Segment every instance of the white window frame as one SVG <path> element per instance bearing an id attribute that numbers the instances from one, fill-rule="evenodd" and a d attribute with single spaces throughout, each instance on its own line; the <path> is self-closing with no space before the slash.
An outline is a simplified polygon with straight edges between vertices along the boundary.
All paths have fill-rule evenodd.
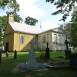
<path id="1" fill-rule="evenodd" d="M 24 44 L 24 36 L 21 36 L 20 39 L 20 44 Z"/>

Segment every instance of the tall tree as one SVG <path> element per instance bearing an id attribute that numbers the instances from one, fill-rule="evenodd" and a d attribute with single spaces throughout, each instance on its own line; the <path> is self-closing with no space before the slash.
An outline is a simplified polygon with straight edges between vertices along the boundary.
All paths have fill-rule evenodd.
<path id="1" fill-rule="evenodd" d="M 28 16 L 29 17 L 25 18 L 25 22 L 26 24 L 35 26 L 35 25 L 38 21 L 38 20 Z"/>
<path id="2" fill-rule="evenodd" d="M 0 0 L 0 8 L 4 9 L 5 7 L 9 2 L 9 0 Z"/>
<path id="3" fill-rule="evenodd" d="M 16 16 L 19 17 L 17 14 L 17 13 L 19 10 L 19 4 L 15 1 L 17 0 L 0 0 L 0 9 L 5 9 L 6 5 L 7 5 L 8 10 L 9 9 L 7 13 L 12 13 L 16 18 Z"/>
<path id="4" fill-rule="evenodd" d="M 14 17 L 14 21 L 18 22 L 22 22 L 24 20 L 19 16 L 21 15 L 15 14 Z"/>
<path id="5" fill-rule="evenodd" d="M 0 9 L 5 9 L 6 6 L 8 6 L 8 8 L 12 8 L 13 11 L 16 11 L 13 9 L 19 10 L 19 4 L 15 1 L 17 0 L 0 0 Z"/>
<path id="6" fill-rule="evenodd" d="M 7 7 L 12 10 L 9 12 L 13 12 L 11 13 L 16 14 L 19 10 L 19 4 L 15 1 L 17 0 L 9 0 L 9 2 L 7 6 Z"/>
<path id="7" fill-rule="evenodd" d="M 1 17 L 0 15 L 0 44 L 2 44 L 3 31 L 4 31 L 7 21 L 7 17 L 5 16 Z"/>
<path id="8" fill-rule="evenodd" d="M 66 21 L 64 20 L 68 17 L 66 16 L 69 16 L 69 12 L 72 10 L 75 5 L 75 4 L 77 1 L 77 0 L 46 0 L 46 2 L 54 3 L 54 4 L 58 10 L 55 12 L 51 14 L 54 15 L 55 15 L 60 13 L 64 15 L 63 16 L 61 20 Z"/>
<path id="9" fill-rule="evenodd" d="M 71 44 L 73 47 L 77 47 L 77 7 L 75 7 L 73 11 L 71 22 L 72 22 L 71 25 Z"/>
<path id="10" fill-rule="evenodd" d="M 8 13 L 12 13 L 14 15 L 14 19 L 17 23 L 18 22 L 22 21 L 22 19 L 17 13 L 19 10 L 19 4 L 15 1 L 17 0 L 0 0 L 0 9 L 4 9 L 5 10 L 6 5 L 9 10 Z M 7 21 L 7 17 L 6 16 L 2 16 L 2 18 L 0 15 L 0 42 L 1 42 L 3 34 L 3 29 L 4 31 Z"/>
<path id="11" fill-rule="evenodd" d="M 67 39 L 71 40 L 69 39 L 71 39 L 71 23 L 63 23 L 65 24 L 61 24 L 60 27 L 64 30 L 67 37 Z"/>

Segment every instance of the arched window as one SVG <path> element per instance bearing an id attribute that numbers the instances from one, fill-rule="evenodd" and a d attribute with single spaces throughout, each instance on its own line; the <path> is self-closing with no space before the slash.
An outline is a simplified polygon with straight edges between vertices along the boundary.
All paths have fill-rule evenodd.
<path id="1" fill-rule="evenodd" d="M 24 44 L 24 36 L 21 36 L 20 39 L 20 44 Z"/>

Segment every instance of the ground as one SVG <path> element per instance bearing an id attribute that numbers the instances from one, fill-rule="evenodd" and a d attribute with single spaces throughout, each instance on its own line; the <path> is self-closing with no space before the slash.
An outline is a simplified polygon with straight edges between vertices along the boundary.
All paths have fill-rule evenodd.
<path id="1" fill-rule="evenodd" d="M 64 69 L 65 68 L 61 69 L 52 69 L 45 71 L 37 72 L 33 71 L 32 73 L 32 71 L 28 71 L 24 73 L 19 73 L 21 72 L 16 73 L 12 72 L 14 68 L 15 68 L 17 64 L 25 62 L 24 63 L 28 60 L 28 52 L 18 52 L 17 54 L 17 58 L 15 61 L 14 57 L 14 53 L 12 52 L 13 53 L 9 53 L 9 57 L 6 57 L 5 53 L 2 54 L 2 63 L 0 65 L 0 77 L 77 77 L 77 70 L 75 69 L 66 68 Z M 52 52 L 50 53 L 51 57 L 51 59 L 47 61 L 45 60 L 44 59 L 44 54 L 46 53 L 42 52 L 36 52 L 36 58 L 37 62 L 47 63 L 51 65 L 58 65 L 59 66 L 64 65 L 64 66 L 69 64 L 70 62 L 70 60 L 66 59 L 65 60 L 65 56 L 64 52 Z"/>

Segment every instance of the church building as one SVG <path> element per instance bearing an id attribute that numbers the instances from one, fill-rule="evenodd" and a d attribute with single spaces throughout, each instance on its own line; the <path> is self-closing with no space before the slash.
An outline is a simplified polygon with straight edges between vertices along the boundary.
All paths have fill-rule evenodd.
<path id="1" fill-rule="evenodd" d="M 26 25 L 28 24 L 22 23 L 14 22 L 14 19 L 12 15 L 8 15 L 8 20 L 5 31 L 3 38 L 4 50 L 5 51 L 16 51 L 14 50 L 19 51 L 29 51 L 31 49 L 31 45 L 30 43 L 33 39 L 34 45 L 34 49 L 45 50 L 47 46 L 46 45 L 47 41 L 48 43 L 49 49 L 52 51 L 58 51 L 56 50 L 60 51 L 62 50 L 62 51 L 66 49 L 65 44 L 66 37 L 65 33 L 63 29 L 59 27 L 52 29 L 47 30 L 43 30 L 43 28 L 40 28 L 36 26 Z"/>

